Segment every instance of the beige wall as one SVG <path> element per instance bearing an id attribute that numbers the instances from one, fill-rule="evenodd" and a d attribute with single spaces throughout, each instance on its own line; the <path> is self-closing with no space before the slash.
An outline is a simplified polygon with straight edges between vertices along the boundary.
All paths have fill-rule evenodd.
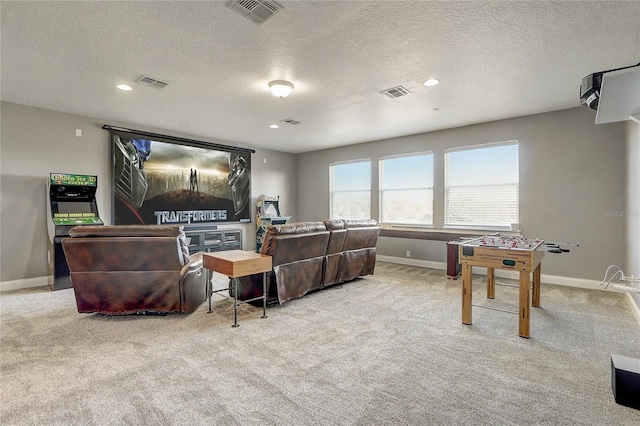
<path id="1" fill-rule="evenodd" d="M 626 154 L 627 162 L 627 207 L 625 211 L 627 223 L 627 264 L 625 274 L 631 276 L 640 277 L 640 123 L 628 121 L 627 126 Z M 640 306 L 640 294 L 631 294 L 637 306 Z M 636 288 L 640 288 L 640 284 L 635 284 Z"/>
<path id="2" fill-rule="evenodd" d="M 50 172 L 89 174 L 98 175 L 97 202 L 101 218 L 108 224 L 111 220 L 111 194 L 109 144 L 108 133 L 101 128 L 104 123 L 164 134 L 247 148 L 252 147 L 231 142 L 209 139 L 193 135 L 177 134 L 164 130 L 145 127 L 133 124 L 106 122 L 100 119 L 68 114 L 10 103 L 2 102 L 0 106 L 1 120 L 0 147 L 0 282 L 47 276 L 47 228 L 47 182 Z M 252 158 L 252 197 L 254 213 L 256 198 L 262 194 L 280 195 L 282 211 L 294 216 L 298 214 L 295 209 L 296 180 L 295 157 L 291 154 L 257 149 Z M 243 229 L 244 249 L 252 249 L 255 245 L 255 223 L 223 226 Z M 75 137 L 75 129 L 82 129 L 82 138 Z"/>
<path id="3" fill-rule="evenodd" d="M 581 245 L 567 255 L 548 254 L 543 263 L 543 274 L 588 279 L 601 280 L 607 265 L 627 262 L 625 220 L 607 215 L 607 211 L 625 210 L 626 206 L 625 181 L 625 123 L 617 123 L 595 126 L 595 111 L 582 107 L 398 138 L 384 140 L 319 151 L 298 155 L 298 212 L 301 220 L 321 220 L 329 216 L 329 164 L 336 161 L 368 158 L 372 159 L 372 217 L 378 219 L 378 179 L 377 160 L 380 156 L 431 150 L 434 154 L 434 223 L 437 229 L 443 226 L 444 152 L 446 148 L 516 139 L 520 141 L 520 224 L 524 235 L 553 241 L 577 243 Z M 446 261 L 445 243 L 387 237 L 379 239 L 378 254 L 404 258 L 406 250 L 410 250 L 413 259 L 442 262 Z"/>

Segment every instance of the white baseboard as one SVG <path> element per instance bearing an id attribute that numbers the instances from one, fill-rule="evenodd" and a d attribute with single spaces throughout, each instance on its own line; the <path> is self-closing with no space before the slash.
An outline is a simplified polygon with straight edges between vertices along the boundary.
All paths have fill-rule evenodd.
<path id="1" fill-rule="evenodd" d="M 433 269 L 446 270 L 446 263 L 409 258 L 405 258 L 382 255 L 376 255 L 376 259 L 384 262 L 414 266 L 430 268 Z"/>
<path id="2" fill-rule="evenodd" d="M 47 286 L 49 282 L 49 276 L 42 276 L 38 277 L 7 281 L 0 281 L 0 292 L 38 287 Z"/>

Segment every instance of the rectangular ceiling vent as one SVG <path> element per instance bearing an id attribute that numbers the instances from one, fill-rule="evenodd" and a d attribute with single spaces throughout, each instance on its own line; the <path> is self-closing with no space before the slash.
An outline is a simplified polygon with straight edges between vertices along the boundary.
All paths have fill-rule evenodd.
<path id="1" fill-rule="evenodd" d="M 287 118 L 279 121 L 282 122 L 287 123 L 291 125 L 295 125 L 300 124 L 300 122 L 290 118 Z"/>
<path id="2" fill-rule="evenodd" d="M 396 98 L 410 94 L 411 92 L 407 89 L 402 86 L 397 86 L 392 88 L 381 91 L 380 93 L 390 98 Z"/>
<path id="3" fill-rule="evenodd" d="M 274 1 L 260 0 L 233 0 L 225 2 L 225 5 L 229 8 L 239 13 L 256 24 L 261 24 L 284 8 Z"/>
<path id="4" fill-rule="evenodd" d="M 144 75 L 139 78 L 136 82 L 149 86 L 157 88 L 163 88 L 167 86 L 168 82 L 163 81 L 147 76 Z"/>

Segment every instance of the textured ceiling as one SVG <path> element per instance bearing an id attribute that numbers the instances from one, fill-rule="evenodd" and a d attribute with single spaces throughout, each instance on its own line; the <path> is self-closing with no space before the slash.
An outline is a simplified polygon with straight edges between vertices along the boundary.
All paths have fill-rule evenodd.
<path id="1" fill-rule="evenodd" d="M 584 1 L 536 2 L 378 1 L 278 1 L 284 9 L 259 26 L 226 7 L 222 1 L 69 2 L 1 1 L 1 99 L 6 101 L 95 117 L 107 123 L 124 122 L 134 126 L 159 128 L 168 134 L 187 134 L 248 146 L 296 153 L 580 106 L 579 87 L 582 77 L 594 72 L 634 65 L 640 61 L 640 2 Z M 280 100 L 270 94 L 267 83 L 278 78 L 291 81 L 296 86 L 290 96 Z M 169 82 L 166 88 L 158 89 L 134 83 L 143 74 Z M 412 94 L 391 100 L 378 92 L 401 84 Z M 288 118 L 302 122 L 296 126 L 282 123 L 279 129 L 269 129 L 269 125 Z M 428 88 L 421 84 L 428 77 L 440 78 L 441 84 Z M 135 89 L 124 93 L 114 86 L 125 82 Z"/>

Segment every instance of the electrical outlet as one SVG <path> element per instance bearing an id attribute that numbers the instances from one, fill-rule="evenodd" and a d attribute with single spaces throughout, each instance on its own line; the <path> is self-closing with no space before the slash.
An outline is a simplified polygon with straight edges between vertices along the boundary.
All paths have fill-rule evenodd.
<path id="1" fill-rule="evenodd" d="M 410 250 L 406 250 L 406 257 L 409 258 L 411 257 L 411 253 Z"/>

